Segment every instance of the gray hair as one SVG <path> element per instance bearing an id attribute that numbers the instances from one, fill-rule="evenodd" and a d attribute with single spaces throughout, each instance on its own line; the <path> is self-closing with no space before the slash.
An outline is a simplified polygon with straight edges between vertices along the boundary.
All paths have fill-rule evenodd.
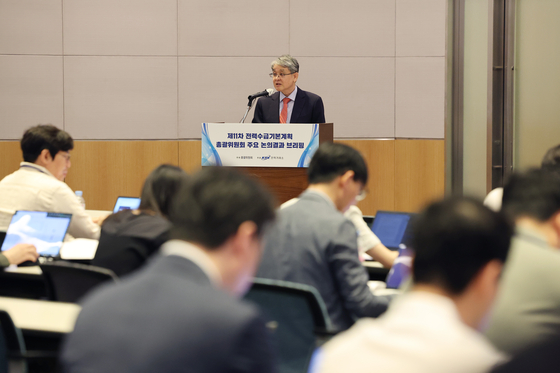
<path id="1" fill-rule="evenodd" d="M 271 64 L 271 68 L 274 69 L 274 66 L 277 65 L 287 68 L 290 72 L 291 73 L 298 73 L 299 71 L 299 64 L 297 60 L 293 57 L 290 55 L 283 55 L 274 60 Z"/>

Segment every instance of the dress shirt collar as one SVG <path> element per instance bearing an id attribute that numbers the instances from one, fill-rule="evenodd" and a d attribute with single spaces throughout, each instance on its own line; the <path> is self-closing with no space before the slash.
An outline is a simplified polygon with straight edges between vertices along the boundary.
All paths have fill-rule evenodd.
<path id="1" fill-rule="evenodd" d="M 280 94 L 280 103 L 286 97 L 290 98 L 291 101 L 295 101 L 295 99 L 297 94 L 298 88 L 296 85 L 294 89 L 292 92 L 289 96 L 284 95 L 281 91 Z"/>
<path id="2" fill-rule="evenodd" d="M 21 162 L 20 165 L 20 169 L 27 170 L 34 172 L 38 172 L 46 174 L 52 177 L 54 177 L 46 168 L 37 164 L 28 162 Z"/>
<path id="3" fill-rule="evenodd" d="M 525 226 L 517 226 L 515 229 L 515 237 L 522 240 L 527 241 L 533 242 L 533 243 L 543 247 L 550 247 L 547 240 L 545 236 L 539 232 L 535 230 Z"/>
<path id="4" fill-rule="evenodd" d="M 188 242 L 180 240 L 170 240 L 162 245 L 160 250 L 161 254 L 166 256 L 173 255 L 182 257 L 188 259 L 200 268 L 207 276 L 213 284 L 215 286 L 220 286 L 222 282 L 221 276 L 217 267 L 203 250 Z"/>
<path id="5" fill-rule="evenodd" d="M 387 312 L 379 318 L 381 322 L 390 322 L 391 319 L 407 320 L 421 319 L 427 322 L 432 319 L 434 323 L 440 324 L 449 323 L 463 325 L 467 328 L 472 329 L 463 322 L 454 302 L 449 298 L 442 295 L 432 293 L 424 291 L 415 291 L 413 290 L 394 299 Z"/>

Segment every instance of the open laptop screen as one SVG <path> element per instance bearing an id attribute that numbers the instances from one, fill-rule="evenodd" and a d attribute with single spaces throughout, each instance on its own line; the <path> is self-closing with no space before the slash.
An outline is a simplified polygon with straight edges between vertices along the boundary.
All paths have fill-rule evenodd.
<path id="1" fill-rule="evenodd" d="M 398 250 L 401 243 L 403 243 L 409 222 L 413 214 L 400 212 L 382 211 L 378 211 L 376 215 L 371 229 L 374 233 L 386 247 L 392 250 Z"/>
<path id="2" fill-rule="evenodd" d="M 141 199 L 137 197 L 124 197 L 120 196 L 119 198 L 118 196 L 116 203 L 114 207 L 113 213 L 116 213 L 123 210 L 136 209 L 140 206 Z"/>
<path id="3" fill-rule="evenodd" d="M 34 245 L 41 256 L 56 256 L 58 255 L 68 228 L 71 220 L 72 215 L 70 214 L 33 211 L 16 211 L 12 218 L 3 243 L 1 249 L 3 251 L 9 249 L 19 243 L 26 243 Z"/>

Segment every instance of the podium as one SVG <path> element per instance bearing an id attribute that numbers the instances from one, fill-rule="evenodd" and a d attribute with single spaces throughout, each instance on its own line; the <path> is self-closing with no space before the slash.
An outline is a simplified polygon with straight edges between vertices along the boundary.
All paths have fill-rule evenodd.
<path id="1" fill-rule="evenodd" d="M 298 196 L 307 186 L 307 167 L 312 156 L 319 145 L 324 142 L 333 142 L 333 123 L 311 124 L 259 124 L 255 123 L 247 124 L 231 123 L 202 123 L 202 147 L 201 162 L 202 166 L 219 166 L 234 167 L 258 179 L 264 184 L 268 186 L 275 196 L 279 204 Z"/>

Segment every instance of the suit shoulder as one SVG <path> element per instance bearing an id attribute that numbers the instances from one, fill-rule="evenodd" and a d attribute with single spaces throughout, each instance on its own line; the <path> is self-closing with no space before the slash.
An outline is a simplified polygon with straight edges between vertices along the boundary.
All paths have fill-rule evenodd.
<path id="1" fill-rule="evenodd" d="M 316 101 L 321 100 L 322 102 L 322 98 L 318 95 L 308 91 L 305 91 L 301 89 L 297 88 L 299 89 L 298 93 L 301 92 L 303 96 L 304 95 L 307 96 L 310 101 Z"/>

